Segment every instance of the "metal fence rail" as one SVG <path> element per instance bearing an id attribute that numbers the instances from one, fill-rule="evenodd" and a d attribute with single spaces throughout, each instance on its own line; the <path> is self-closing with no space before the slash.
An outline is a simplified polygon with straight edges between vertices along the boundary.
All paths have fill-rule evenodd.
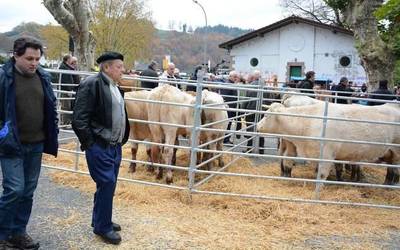
<path id="1" fill-rule="evenodd" d="M 178 170 L 187 172 L 189 182 L 187 186 L 178 186 L 127 178 L 118 178 L 121 180 L 135 183 L 188 191 L 191 194 L 225 195 L 235 197 L 264 199 L 319 204 L 343 205 L 382 208 L 400 209 L 400 206 L 383 204 L 361 203 L 345 201 L 336 201 L 320 199 L 320 193 L 321 185 L 338 185 L 369 188 L 400 189 L 397 185 L 391 186 L 381 184 L 323 180 L 319 179 L 291 178 L 279 176 L 258 175 L 246 173 L 225 172 L 231 165 L 242 157 L 254 157 L 262 159 L 283 160 L 297 160 L 321 163 L 355 164 L 381 168 L 383 167 L 400 168 L 400 165 L 366 162 L 358 162 L 328 159 L 324 159 L 324 146 L 329 143 L 352 143 L 356 145 L 368 145 L 376 147 L 400 147 L 400 144 L 385 142 L 361 140 L 350 140 L 326 137 L 327 124 L 331 121 L 338 121 L 357 124 L 362 123 L 390 126 L 400 126 L 399 122 L 387 122 L 368 119 L 349 119 L 341 117 L 329 116 L 329 107 L 328 100 L 338 96 L 332 96 L 332 92 L 325 91 L 321 94 L 313 94 L 293 92 L 297 89 L 264 87 L 260 83 L 258 86 L 223 84 L 214 82 L 182 80 L 173 80 L 134 76 L 125 79 L 137 81 L 150 81 L 181 86 L 183 89 L 187 86 L 196 86 L 195 104 L 188 104 L 139 99 L 135 98 L 125 98 L 126 101 L 143 102 L 161 105 L 168 105 L 176 107 L 190 107 L 193 112 L 193 124 L 179 124 L 129 119 L 129 123 L 136 123 L 178 127 L 186 129 L 191 131 L 191 138 L 189 146 L 156 143 L 149 141 L 129 140 L 130 143 L 138 143 L 163 147 L 168 147 L 190 151 L 189 167 L 176 166 L 139 160 L 122 159 L 122 161 Z M 229 193 L 212 190 L 201 190 L 202 186 L 206 183 L 213 180 L 215 176 L 226 177 L 251 178 L 290 182 L 299 182 L 315 184 L 315 199 L 309 199 L 250 194 Z M 292 117 L 301 117 L 305 119 L 318 119 L 321 123 L 320 136 L 301 136 L 285 134 L 260 133 L 256 131 L 256 125 L 263 115 L 280 115 Z M 271 112 L 263 110 L 263 102 L 272 100 L 279 101 L 275 99 L 263 98 L 265 93 L 272 94 L 286 94 L 319 97 L 325 98 L 324 114 L 320 115 L 307 115 Z M 319 158 L 285 156 L 273 154 L 257 154 L 260 149 L 278 150 L 276 147 L 260 147 L 259 142 L 260 137 L 280 139 L 279 138 L 316 141 L 320 143 Z M 223 108 L 216 104 L 202 104 L 202 92 L 205 88 L 218 92 L 222 90 L 236 90 L 238 94 L 233 96 L 221 95 L 225 97 L 234 97 L 235 101 L 225 102 L 232 107 Z M 60 70 L 47 70 L 52 73 L 60 75 L 59 82 L 53 84 L 59 101 L 73 101 L 76 92 L 62 90 L 62 85 L 71 86 L 71 84 L 61 84 L 61 74 L 75 74 L 85 77 L 94 73 L 90 72 L 75 72 Z M 235 112 L 236 115 L 232 116 L 227 119 L 210 122 L 206 124 L 201 124 L 201 112 L 207 110 Z M 88 172 L 78 170 L 79 155 L 84 155 L 79 150 L 79 143 L 75 150 L 65 149 L 59 149 L 63 152 L 75 155 L 75 169 L 47 165 L 43 167 L 82 174 L 88 174 Z M 207 164 L 223 156 L 228 154 L 233 158 L 221 168 L 214 170 L 205 170 L 201 168 Z M 224 143 L 224 150 L 211 150 L 206 147 L 221 140 L 237 136 L 245 136 L 242 140 L 232 143 Z M 224 122 L 243 123 L 247 125 L 238 130 L 217 129 L 210 127 Z M 197 139 L 203 132 L 217 132 L 221 135 L 210 141 L 199 143 Z M 212 157 L 207 160 L 197 164 L 197 153 L 212 153 Z M 60 130 L 72 135 L 59 140 L 63 141 L 78 141 L 72 130 Z M 382 102 L 376 99 L 341 96 L 337 98 L 352 100 L 361 100 Z M 256 110 L 243 109 L 242 105 L 251 102 L 256 102 Z M 247 93 L 256 91 L 257 97 L 240 96 L 240 92 Z M 62 110 L 60 104 L 58 105 L 59 115 L 72 113 L 72 110 Z M 256 116 L 253 122 L 241 120 L 252 115 Z M 135 90 L 144 90 L 139 86 L 123 86 Z M 206 176 L 196 181 L 196 175 Z M 384 101 L 386 102 L 399 104 L 399 101 Z M 249 141 L 253 141 L 252 146 L 246 145 Z M 337 90 L 334 95 L 341 94 Z M 61 94 L 71 95 L 66 97 Z M 239 151 L 244 148 L 244 152 Z"/>

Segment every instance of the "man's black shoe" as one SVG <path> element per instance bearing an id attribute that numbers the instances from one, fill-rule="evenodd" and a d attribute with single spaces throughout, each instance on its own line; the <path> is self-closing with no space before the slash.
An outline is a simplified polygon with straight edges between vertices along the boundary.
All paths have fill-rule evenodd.
<path id="1" fill-rule="evenodd" d="M 225 138 L 223 142 L 223 143 L 228 144 L 233 144 L 233 143 L 230 139 L 230 137 L 226 138 Z"/>
<path id="2" fill-rule="evenodd" d="M 9 250 L 14 249 L 16 248 L 11 248 L 11 245 L 8 241 L 4 240 L 0 240 L 0 250 Z"/>
<path id="3" fill-rule="evenodd" d="M 7 240 L 10 246 L 11 246 L 15 248 L 26 250 L 28 249 L 33 250 L 39 249 L 40 245 L 39 242 L 35 242 L 27 233 L 20 235 L 16 235 L 12 236 Z"/>
<path id="4" fill-rule="evenodd" d="M 113 230 L 117 232 L 117 231 L 121 231 L 121 226 L 118 224 L 113 222 L 112 224 Z"/>
<path id="5" fill-rule="evenodd" d="M 103 233 L 99 233 L 93 232 L 97 235 L 101 237 L 104 242 L 116 245 L 120 244 L 121 240 L 122 240 L 120 235 L 116 232 L 112 230 L 113 231 L 111 231 L 107 233 L 101 234 Z"/>
<path id="6" fill-rule="evenodd" d="M 122 229 L 120 225 L 118 224 L 113 222 L 112 225 L 113 232 L 114 231 L 118 232 L 116 231 L 121 231 Z M 94 227 L 93 223 L 92 222 L 91 227 Z"/>

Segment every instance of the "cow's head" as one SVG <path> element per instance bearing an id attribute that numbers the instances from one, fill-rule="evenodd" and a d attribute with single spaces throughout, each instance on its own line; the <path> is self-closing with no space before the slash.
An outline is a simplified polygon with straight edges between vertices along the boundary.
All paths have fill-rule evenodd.
<path id="1" fill-rule="evenodd" d="M 202 124 L 213 122 L 220 120 L 227 119 L 228 115 L 227 116 L 227 111 L 220 109 L 222 108 L 226 109 L 230 107 L 224 103 L 224 100 L 220 94 L 219 96 L 219 94 L 205 89 L 205 90 L 202 91 L 202 103 L 203 105 L 212 104 L 213 107 L 220 108 L 218 109 L 202 109 Z"/>
<path id="2" fill-rule="evenodd" d="M 278 125 L 277 120 L 278 115 L 274 114 L 265 114 L 263 118 L 257 124 L 257 130 L 258 132 L 269 133 L 273 133 L 277 132 L 277 128 L 279 127 L 279 123 Z M 269 107 L 268 111 L 271 112 L 278 112 L 276 113 L 282 112 L 285 108 L 282 104 L 278 103 L 272 103 Z"/>

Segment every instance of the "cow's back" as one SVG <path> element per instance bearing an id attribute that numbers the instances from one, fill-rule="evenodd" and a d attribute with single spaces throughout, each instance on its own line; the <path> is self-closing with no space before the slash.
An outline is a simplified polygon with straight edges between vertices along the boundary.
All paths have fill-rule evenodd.
<path id="1" fill-rule="evenodd" d="M 195 97 L 192 96 L 184 92 L 173 86 L 167 84 L 156 88 L 151 91 L 149 96 L 149 100 L 164 102 L 163 104 L 155 103 L 148 103 L 148 117 L 150 121 L 176 124 L 183 125 L 189 125 L 193 124 L 193 108 L 182 106 L 164 104 L 165 102 L 174 103 L 184 104 L 185 105 L 194 103 Z M 171 126 L 154 124 L 150 126 L 151 131 L 159 138 L 163 139 L 166 133 L 167 134 L 169 130 L 173 131 L 176 129 Z M 186 134 L 186 129 L 179 129 L 178 134 Z"/>
<path id="2" fill-rule="evenodd" d="M 203 104 L 213 104 L 213 107 L 220 108 L 227 108 L 227 106 L 224 102 L 224 100 L 222 96 L 217 93 L 206 90 L 204 90 L 203 93 Z M 201 122 L 208 123 L 219 121 L 226 120 L 228 119 L 228 115 L 226 110 L 206 109 L 201 110 L 203 111 L 205 120 Z M 228 125 L 228 121 L 224 121 L 226 122 L 221 122 L 210 126 L 209 128 L 217 129 L 221 129 L 225 130 L 226 129 Z"/>
<path id="3" fill-rule="evenodd" d="M 325 137 L 333 139 L 341 139 L 353 141 L 367 141 L 372 142 L 395 143 L 399 140 L 399 129 L 392 125 L 375 124 L 362 122 L 339 121 L 335 120 L 328 120 L 327 124 Z M 334 117 L 351 119 L 390 122 L 399 122 L 400 118 L 400 109 L 383 105 L 375 107 L 359 105 L 351 105 L 329 104 L 328 117 Z M 325 150 L 335 152 L 335 159 L 350 160 L 371 161 L 384 154 L 388 147 L 363 144 L 359 144 L 339 142 L 326 142 Z M 313 136 L 317 137 L 321 136 L 321 131 L 323 124 L 323 119 L 293 118 L 292 121 L 288 118 L 283 118 L 286 122 L 298 127 L 296 131 L 297 135 L 309 136 Z M 283 112 L 319 116 L 323 116 L 324 106 L 323 102 L 318 104 L 310 105 L 299 107 L 288 108 Z M 310 145 L 315 150 L 320 144 L 316 141 L 309 141 L 301 140 L 301 142 L 296 141 L 302 148 L 305 152 Z"/>

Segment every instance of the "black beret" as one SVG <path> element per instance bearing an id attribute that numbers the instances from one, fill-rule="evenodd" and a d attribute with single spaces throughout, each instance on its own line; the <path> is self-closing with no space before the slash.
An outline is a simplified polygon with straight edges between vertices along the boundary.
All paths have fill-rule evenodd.
<path id="1" fill-rule="evenodd" d="M 99 64 L 105 61 L 112 60 L 116 60 L 118 59 L 123 61 L 124 59 L 123 55 L 117 52 L 106 52 L 101 55 L 101 56 L 97 58 L 96 62 Z"/>

